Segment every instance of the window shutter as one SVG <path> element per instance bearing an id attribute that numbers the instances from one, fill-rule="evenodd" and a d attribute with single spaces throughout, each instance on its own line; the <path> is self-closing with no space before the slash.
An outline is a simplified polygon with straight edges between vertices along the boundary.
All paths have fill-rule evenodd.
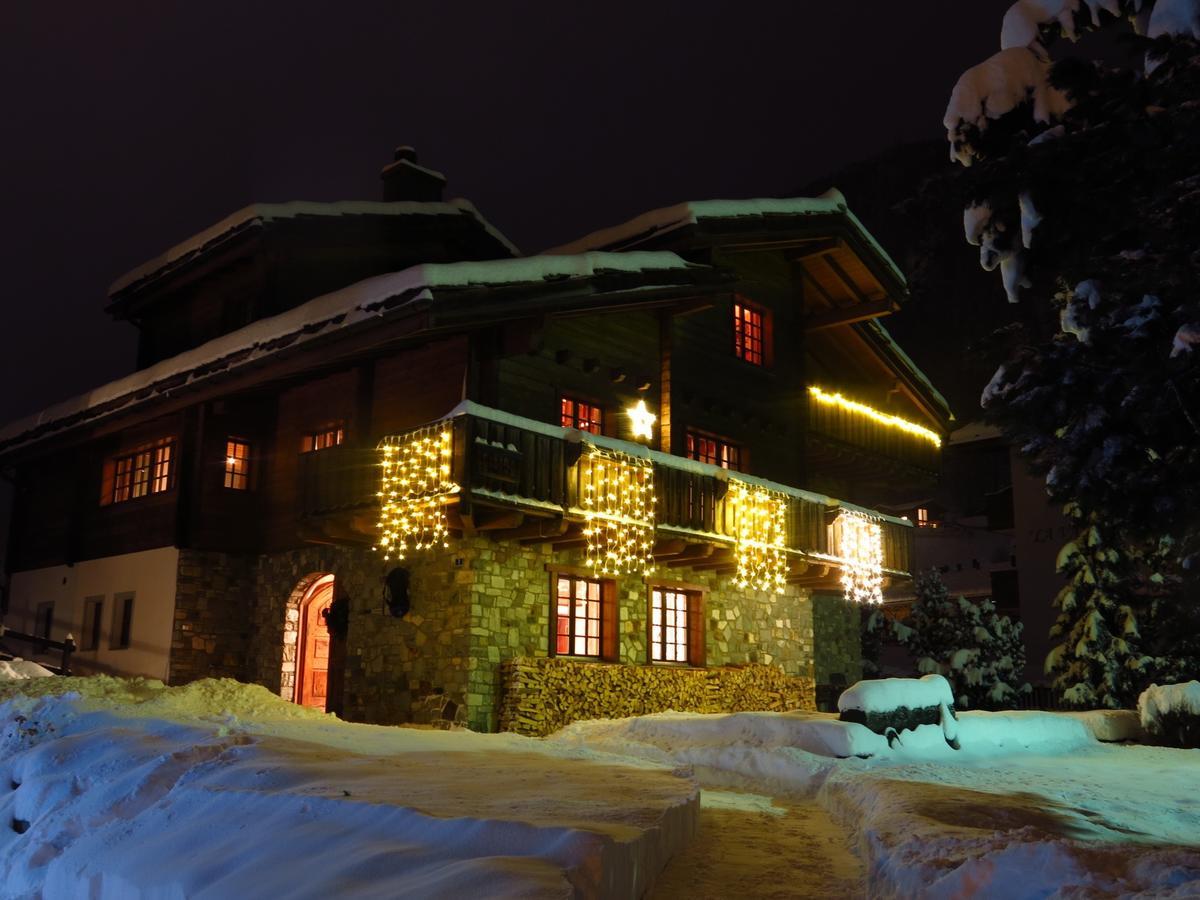
<path id="1" fill-rule="evenodd" d="M 103 465 L 100 498 L 100 506 L 108 505 L 112 503 L 114 499 L 115 483 L 115 459 L 107 459 Z"/>
<path id="2" fill-rule="evenodd" d="M 616 582 L 606 580 L 601 582 L 601 658 L 607 661 L 619 661 L 619 634 L 618 595 Z"/>
<path id="3" fill-rule="evenodd" d="M 705 638 L 705 624 L 704 595 L 699 593 L 688 593 L 688 663 L 693 666 L 703 667 L 706 663 Z"/>

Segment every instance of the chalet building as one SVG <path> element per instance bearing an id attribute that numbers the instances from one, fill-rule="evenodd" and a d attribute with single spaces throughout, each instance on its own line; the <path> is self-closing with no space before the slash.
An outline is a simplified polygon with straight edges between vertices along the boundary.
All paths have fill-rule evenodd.
<path id="1" fill-rule="evenodd" d="M 260 683 L 299 703 L 334 709 L 349 719 L 388 723 L 444 719 L 490 730 L 512 722 L 514 679 L 553 669 L 561 693 L 613 671 L 614 684 L 646 684 L 644 707 L 757 704 L 733 696 L 750 672 L 774 671 L 791 686 L 859 677 L 857 600 L 876 600 L 882 586 L 909 577 L 912 522 L 872 509 L 933 488 L 950 416 L 944 402 L 879 322 L 906 298 L 905 279 L 835 192 L 818 198 L 693 202 L 655 211 L 536 256 L 523 256 L 465 200 L 442 201 L 443 179 L 404 148 L 383 172 L 383 202 L 257 204 L 241 210 L 119 279 L 109 291 L 109 314 L 139 329 L 137 371 L 0 430 L 0 466 L 16 487 L 9 549 L 9 627 L 77 641 L 76 670 L 152 676 L 172 683 L 223 675 Z M 604 708 L 628 711 L 636 687 Z"/>

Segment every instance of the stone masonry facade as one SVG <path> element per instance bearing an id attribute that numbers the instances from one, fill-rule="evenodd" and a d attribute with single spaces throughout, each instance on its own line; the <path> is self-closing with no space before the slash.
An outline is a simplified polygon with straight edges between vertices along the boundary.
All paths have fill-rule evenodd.
<path id="1" fill-rule="evenodd" d="M 549 545 L 526 545 L 474 536 L 388 564 L 367 547 L 318 545 L 262 556 L 181 552 L 171 676 L 172 684 L 209 676 L 228 676 L 259 683 L 291 700 L 294 693 L 300 604 L 308 584 L 330 572 L 350 604 L 342 714 L 348 720 L 391 724 L 418 722 L 466 724 L 477 730 L 497 730 L 503 696 L 502 664 L 515 659 L 549 657 L 551 569 L 578 569 L 583 563 L 580 550 L 553 553 Z M 648 665 L 649 590 L 659 577 L 666 583 L 685 583 L 704 590 L 706 666 L 772 665 L 788 676 L 826 681 L 831 673 L 843 673 L 849 683 L 861 676 L 857 611 L 838 598 L 789 585 L 784 594 L 739 590 L 728 577 L 702 571 L 663 568 L 648 578 L 639 575 L 614 578 L 618 608 L 618 661 L 628 665 Z M 390 614 L 383 598 L 383 575 L 395 565 L 409 570 L 411 610 L 400 619 Z"/>

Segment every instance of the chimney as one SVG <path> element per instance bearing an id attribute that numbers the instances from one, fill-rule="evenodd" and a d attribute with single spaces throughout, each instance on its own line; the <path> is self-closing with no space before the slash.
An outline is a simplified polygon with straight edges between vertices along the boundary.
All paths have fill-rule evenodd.
<path id="1" fill-rule="evenodd" d="M 401 145 L 394 150 L 394 161 L 383 168 L 380 174 L 383 185 L 383 201 L 404 201 L 437 202 L 442 200 L 442 193 L 446 183 L 445 177 L 439 172 L 417 165 L 417 153 L 411 146 Z"/>

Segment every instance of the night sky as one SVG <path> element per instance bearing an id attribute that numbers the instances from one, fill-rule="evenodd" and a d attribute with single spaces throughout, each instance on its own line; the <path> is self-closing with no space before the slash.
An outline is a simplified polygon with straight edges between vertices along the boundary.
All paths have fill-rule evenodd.
<path id="1" fill-rule="evenodd" d="M 4 239 L 0 248 L 4 317 L 0 358 L 0 422 L 32 411 L 131 371 L 136 340 L 133 326 L 111 323 L 103 312 L 106 287 L 123 272 L 252 201 L 380 199 L 378 172 L 398 142 L 417 146 L 421 161 L 449 176 L 448 196 L 465 196 L 528 254 L 655 207 L 689 199 L 774 195 L 906 141 L 937 136 L 946 100 L 959 72 L 997 50 L 1000 22 L 1010 0 L 912 0 L 908 2 L 664 2 L 576 4 L 540 0 L 507 4 L 383 2 L 124 2 L 88 4 L 6 3 L 0 13 L 1 171 Z"/>

